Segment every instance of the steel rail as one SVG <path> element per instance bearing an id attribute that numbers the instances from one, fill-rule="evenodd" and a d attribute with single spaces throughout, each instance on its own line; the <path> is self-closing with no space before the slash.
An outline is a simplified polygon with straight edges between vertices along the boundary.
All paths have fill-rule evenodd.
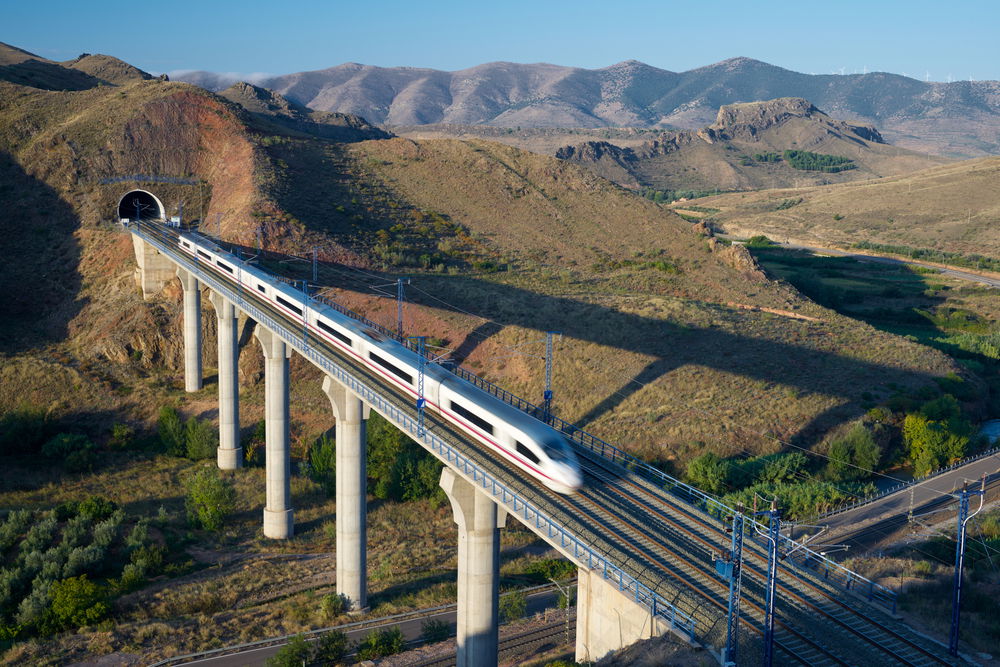
<path id="1" fill-rule="evenodd" d="M 150 233 L 144 229 L 149 223 L 138 222 L 127 226 L 127 230 L 152 245 L 169 259 L 194 275 L 207 286 L 226 298 L 256 321 L 284 339 L 286 343 L 325 372 L 334 377 L 445 464 L 488 495 L 508 512 L 583 568 L 597 572 L 636 602 L 648 608 L 651 614 L 694 640 L 695 634 L 695 620 L 609 559 L 606 554 L 597 552 L 545 512 L 490 473 L 469 456 L 463 453 L 428 429 L 420 433 L 416 416 L 387 399 L 379 391 L 346 370 L 328 355 L 320 352 L 316 344 L 303 336 L 299 327 L 287 327 L 245 296 L 250 291 L 234 289 L 216 274 L 207 272 L 202 263 L 176 251 L 169 243 L 170 237 L 158 235 L 154 226 Z"/>

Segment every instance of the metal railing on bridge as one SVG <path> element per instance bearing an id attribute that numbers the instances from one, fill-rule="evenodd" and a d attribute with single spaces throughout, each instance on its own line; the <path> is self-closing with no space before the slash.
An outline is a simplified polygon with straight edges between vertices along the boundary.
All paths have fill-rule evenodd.
<path id="1" fill-rule="evenodd" d="M 651 483 L 728 526 L 735 510 L 709 494 L 677 479 L 642 460 L 560 418 L 546 412 L 543 407 L 533 403 L 453 363 L 441 365 L 504 402 L 550 425 L 563 433 L 580 446 L 641 476 Z M 895 613 L 897 602 L 897 593 L 833 561 L 782 534 L 780 538 L 788 555 L 785 560 L 845 590 L 857 593 Z M 355 319 L 405 346 L 418 355 L 420 351 L 413 341 L 328 298 L 313 295 L 312 300 L 320 302 L 347 316 Z M 747 516 L 746 520 L 759 525 L 753 518 Z"/>
<path id="2" fill-rule="evenodd" d="M 694 640 L 696 623 L 693 617 L 679 610 L 675 606 L 578 538 L 570 531 L 555 521 L 530 501 L 509 488 L 503 482 L 484 470 L 468 457 L 427 429 L 418 429 L 417 419 L 316 350 L 301 330 L 287 327 L 245 299 L 242 291 L 233 289 L 202 269 L 199 264 L 169 247 L 158 237 L 143 230 L 142 224 L 131 223 L 125 228 L 149 243 L 197 276 L 198 280 L 236 305 L 255 320 L 279 335 L 298 352 L 345 385 L 373 408 L 430 451 L 492 497 L 497 502 L 527 525 L 532 525 L 550 541 L 557 542 L 564 553 L 571 553 L 578 564 L 588 569 L 601 572 L 605 579 L 616 584 L 619 590 L 628 593 L 634 601 L 647 607 L 653 615 Z"/>

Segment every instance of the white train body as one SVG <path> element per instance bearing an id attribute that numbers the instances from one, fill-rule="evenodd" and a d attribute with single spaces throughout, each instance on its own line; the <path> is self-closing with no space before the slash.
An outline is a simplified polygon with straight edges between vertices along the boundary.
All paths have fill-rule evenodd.
<path id="1" fill-rule="evenodd" d="M 424 397 L 427 407 L 488 448 L 555 491 L 562 493 L 574 493 L 582 484 L 579 463 L 565 438 L 557 431 L 520 411 L 434 363 L 427 362 L 424 367 Z M 308 300 L 302 292 L 258 269 L 238 261 L 236 257 L 203 238 L 182 232 L 179 238 L 180 249 L 210 267 L 214 272 L 262 298 L 290 318 L 301 322 L 311 335 L 321 338 L 342 354 L 359 362 L 417 401 L 418 396 L 419 356 L 393 339 L 324 304 Z"/>

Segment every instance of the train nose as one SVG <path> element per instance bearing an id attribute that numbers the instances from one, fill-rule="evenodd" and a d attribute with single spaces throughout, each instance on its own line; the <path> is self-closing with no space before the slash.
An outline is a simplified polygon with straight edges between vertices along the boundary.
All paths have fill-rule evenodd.
<path id="1" fill-rule="evenodd" d="M 566 465 L 561 465 L 562 478 L 566 485 L 566 486 L 575 491 L 581 487 L 583 482 L 581 473 L 578 468 Z"/>

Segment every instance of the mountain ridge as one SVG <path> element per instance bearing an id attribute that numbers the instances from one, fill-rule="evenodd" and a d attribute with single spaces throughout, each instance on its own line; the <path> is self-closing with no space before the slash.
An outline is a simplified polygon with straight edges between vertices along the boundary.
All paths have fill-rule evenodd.
<path id="1" fill-rule="evenodd" d="M 582 164 L 625 187 L 661 190 L 740 190 L 782 187 L 800 187 L 874 178 L 914 171 L 943 163 L 945 158 L 928 156 L 889 145 L 874 126 L 833 119 L 807 100 L 800 98 L 782 98 L 774 100 L 720 106 L 714 123 L 697 130 L 665 132 L 655 138 L 634 146 L 620 146 L 611 141 L 588 141 L 560 148 L 555 154 L 558 158 Z M 807 151 L 840 157 L 850 161 L 850 166 L 836 172 L 796 169 L 781 156 L 787 150 Z"/>
<path id="2" fill-rule="evenodd" d="M 1000 81 L 925 82 L 886 72 L 845 75 L 816 75 L 800 73 L 742 55 L 679 73 L 629 59 L 597 70 L 541 63 L 493 62 L 453 71 L 411 67 L 385 67 L 348 63 L 324 69 L 261 78 L 253 81 L 314 109 L 357 114 L 376 124 L 391 126 L 441 124 L 513 127 L 643 127 L 695 129 L 711 124 L 720 105 L 786 97 L 805 97 L 836 119 L 874 124 L 889 142 L 911 149 L 957 157 L 973 157 L 1000 153 Z M 196 71 L 176 73 L 175 77 L 216 91 L 232 82 L 223 75 Z"/>

